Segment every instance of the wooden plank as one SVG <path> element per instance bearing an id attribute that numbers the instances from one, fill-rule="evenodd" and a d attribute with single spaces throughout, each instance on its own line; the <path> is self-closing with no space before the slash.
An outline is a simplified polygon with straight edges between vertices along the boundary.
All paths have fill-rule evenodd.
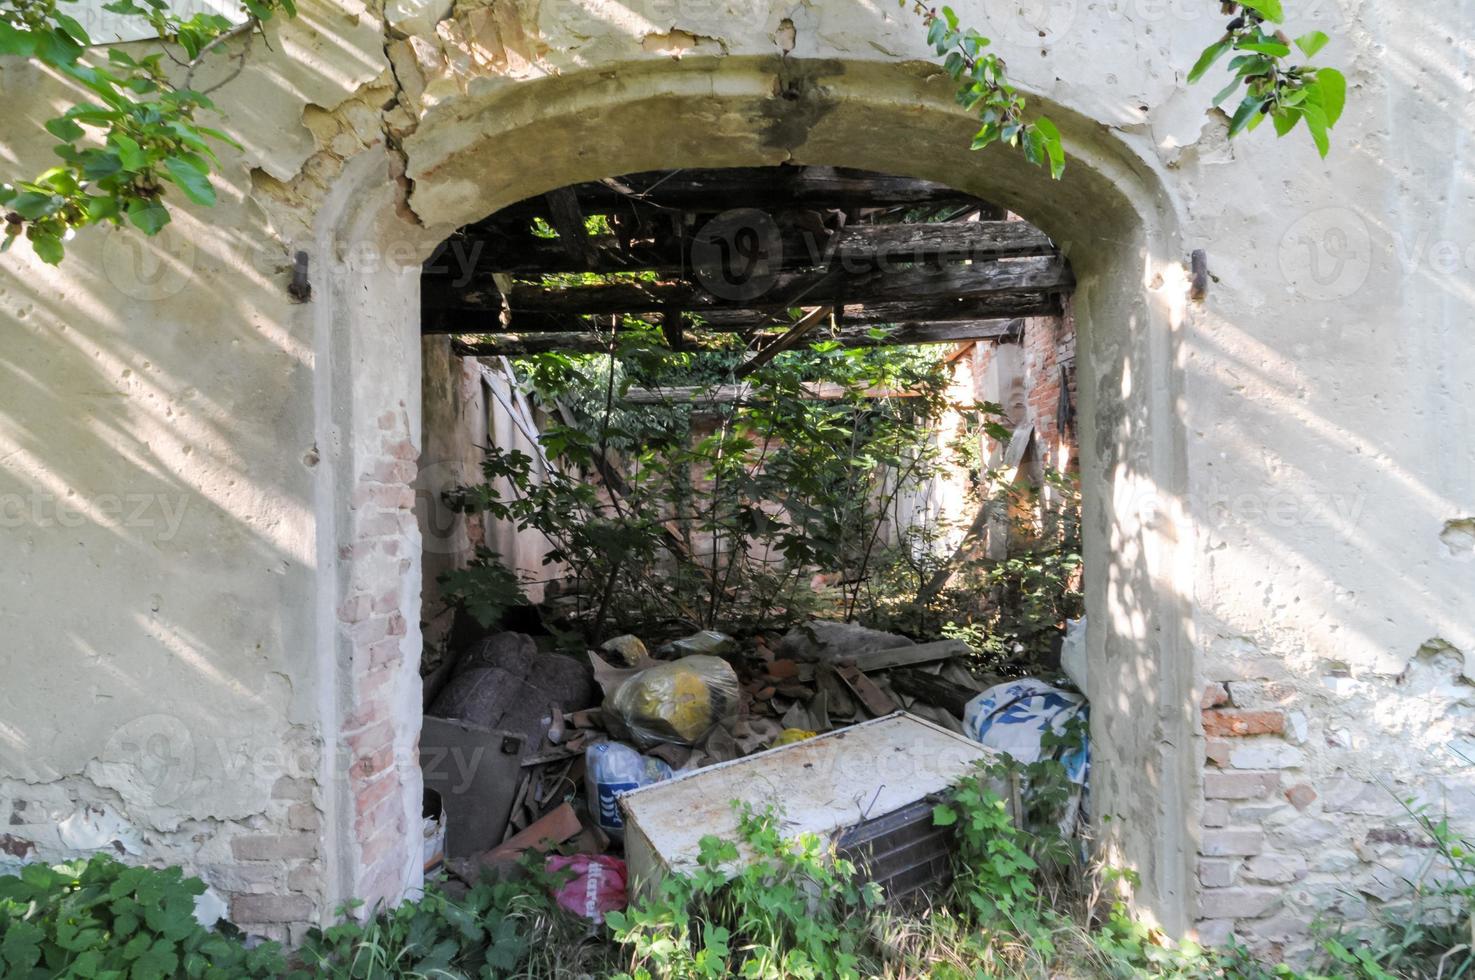
<path id="1" fill-rule="evenodd" d="M 573 188 L 565 187 L 545 194 L 552 227 L 558 236 L 556 242 L 566 256 L 575 261 L 581 270 L 596 270 L 601 267 L 600 254 L 589 237 L 586 227 L 585 218 Z"/>
<path id="2" fill-rule="evenodd" d="M 635 404 L 688 404 L 699 405 L 742 404 L 752 401 L 753 387 L 747 383 L 705 387 L 699 386 L 680 386 L 664 388 L 630 388 L 625 395 L 625 400 Z M 831 383 L 809 383 L 802 386 L 799 398 L 818 401 L 836 401 L 847 397 L 849 390 L 843 385 Z M 869 389 L 862 393 L 863 397 L 875 399 L 917 397 L 921 392 L 904 389 Z"/>
<path id="3" fill-rule="evenodd" d="M 861 701 L 873 717 L 881 717 L 896 711 L 898 707 L 892 698 L 888 695 L 855 666 L 844 663 L 836 663 L 833 667 L 834 672 L 840 679 Z"/>
<path id="4" fill-rule="evenodd" d="M 818 307 L 804 315 L 787 330 L 764 347 L 735 370 L 734 377 L 746 377 L 770 362 L 781 353 L 797 346 L 804 337 L 812 332 L 821 324 L 831 317 L 832 307 Z"/>
<path id="5" fill-rule="evenodd" d="M 1017 221 L 856 224 L 827 236 L 807 228 L 789 227 L 780 231 L 781 254 L 768 259 L 775 268 L 831 267 L 837 264 L 894 267 L 928 261 L 984 260 L 1052 254 L 1055 250 L 1047 235 L 1028 223 Z M 509 235 L 505 230 L 469 231 L 426 263 L 427 278 L 458 278 L 470 273 L 506 272 L 525 277 L 600 269 L 643 270 L 673 276 L 691 272 L 689 242 L 670 235 L 636 242 L 626 251 L 613 236 L 578 236 L 586 248 L 571 247 L 558 223 L 559 239 L 549 239 L 521 231 Z"/>
<path id="6" fill-rule="evenodd" d="M 961 718 L 964 714 L 967 704 L 980 692 L 919 670 L 907 669 L 894 672 L 887 676 L 893 688 L 899 693 L 944 709 Z"/>
<path id="7" fill-rule="evenodd" d="M 867 651 L 851 656 L 840 658 L 846 662 L 851 663 L 864 673 L 923 664 L 969 655 L 971 649 L 960 640 L 941 640 L 922 644 Z"/>
<path id="8" fill-rule="evenodd" d="M 847 328 L 886 325 L 908 326 L 929 323 L 978 321 L 1061 315 L 1061 302 L 1056 292 L 1021 290 L 999 295 L 933 298 L 920 301 L 885 300 L 846 302 L 835 306 L 836 316 Z M 422 334 L 581 333 L 595 329 L 590 318 L 574 314 L 521 312 L 512 316 L 504 326 L 496 311 L 455 304 L 422 307 Z M 761 310 L 752 308 L 704 309 L 699 320 L 690 325 L 688 333 L 721 332 L 749 333 L 767 329 L 786 329 L 789 324 L 788 310 Z M 421 293 L 427 303 L 432 301 L 429 293 Z M 600 326 L 608 329 L 608 317 Z"/>
<path id="9" fill-rule="evenodd" d="M 880 207 L 976 204 L 981 207 L 992 207 L 971 195 L 939 183 L 917 179 L 842 168 L 816 166 L 692 169 L 642 172 L 573 186 L 585 213 L 603 213 L 645 206 L 716 213 L 738 207 L 876 208 Z M 497 218 L 544 216 L 546 204 L 538 197 L 511 205 L 498 213 Z"/>
<path id="10" fill-rule="evenodd" d="M 1022 319 L 973 322 L 911 324 L 897 329 L 880 338 L 871 336 L 866 330 L 846 331 L 813 339 L 834 339 L 844 348 L 965 343 L 971 341 L 997 341 L 1017 338 L 1022 330 Z M 455 344 L 454 350 L 461 356 L 522 356 L 553 351 L 569 353 L 604 353 L 610 348 L 607 337 L 587 332 L 567 333 L 492 334 L 484 341 Z M 691 331 L 683 333 L 683 342 L 688 348 L 727 349 L 746 343 L 734 334 L 715 334 L 702 331 Z"/>
<path id="11" fill-rule="evenodd" d="M 755 299 L 716 295 L 694 281 L 653 282 L 636 280 L 560 288 L 515 284 L 505 296 L 515 326 L 519 313 L 592 314 L 649 314 L 672 307 L 695 312 L 728 309 L 787 309 L 791 307 L 906 300 L 933 300 L 940 308 L 972 297 L 1068 291 L 1074 282 L 1067 264 L 1058 256 L 1041 256 L 1011 260 L 934 267 L 920 266 L 891 270 L 781 272 L 773 277 L 773 284 Z M 422 292 L 422 303 L 430 307 L 449 306 L 501 310 L 504 296 L 490 279 L 478 276 L 470 285 Z"/>

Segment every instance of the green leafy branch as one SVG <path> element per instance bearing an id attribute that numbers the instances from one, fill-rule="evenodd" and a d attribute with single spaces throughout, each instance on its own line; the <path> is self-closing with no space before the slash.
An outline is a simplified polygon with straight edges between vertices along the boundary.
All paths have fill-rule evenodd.
<path id="1" fill-rule="evenodd" d="M 1346 77 L 1337 69 L 1288 63 L 1293 44 L 1309 60 L 1328 43 L 1328 35 L 1316 29 L 1291 41 L 1283 31 L 1268 25 L 1283 24 L 1284 14 L 1280 0 L 1241 0 L 1222 4 L 1226 13 L 1234 15 L 1222 37 L 1205 49 L 1187 77 L 1190 83 L 1196 82 L 1226 54 L 1235 54 L 1227 66 L 1235 77 L 1212 101 L 1216 107 L 1243 87 L 1247 91 L 1231 119 L 1229 137 L 1257 128 L 1268 116 L 1280 137 L 1290 133 L 1303 119 L 1322 158 L 1330 151 L 1329 131 L 1341 117 L 1346 102 Z"/>
<path id="2" fill-rule="evenodd" d="M 1222 0 L 1221 8 L 1232 17 L 1222 38 L 1207 47 L 1188 76 L 1193 84 L 1227 53 L 1236 54 L 1228 65 L 1235 78 L 1212 102 L 1217 106 L 1244 86 L 1247 92 L 1231 120 L 1230 138 L 1260 125 L 1268 116 L 1280 137 L 1290 133 L 1303 118 L 1322 157 L 1330 150 L 1329 132 L 1341 116 L 1346 102 L 1346 77 L 1334 68 L 1287 64 L 1293 43 L 1309 60 L 1330 41 L 1324 31 L 1312 31 L 1292 41 L 1280 30 L 1265 26 L 1284 23 L 1282 0 Z M 1060 180 L 1066 165 L 1060 131 L 1046 115 L 1026 120 L 1027 101 L 1008 80 L 1003 58 L 987 50 L 992 41 L 972 28 L 963 28 L 951 7 L 932 8 L 919 0 L 897 0 L 902 7 L 909 5 L 928 29 L 928 42 L 943 60 L 943 67 L 958 85 L 956 100 L 983 123 L 972 140 L 972 150 L 1000 142 L 1021 150 L 1030 164 L 1048 164 L 1052 178 Z"/>
<path id="3" fill-rule="evenodd" d="M 197 112 L 214 108 L 207 91 L 193 88 L 195 72 L 211 53 L 234 37 L 250 37 L 279 10 L 295 16 L 294 0 L 242 0 L 247 19 L 238 26 L 219 14 L 198 13 L 186 19 L 170 13 L 167 0 L 114 0 L 102 9 L 146 21 L 165 47 L 138 59 L 120 47 L 109 48 L 106 65 L 87 64 L 83 56 L 92 41 L 80 23 L 60 9 L 58 0 L 0 0 L 0 54 L 32 58 L 83 87 L 96 101 L 80 102 L 44 124 L 47 131 L 59 141 L 52 149 L 62 162 L 32 179 L 0 185 L 0 205 L 6 209 L 2 252 L 24 233 L 41 260 L 56 265 L 65 255 L 64 243 L 80 228 L 104 222 L 120 225 L 126 220 L 150 236 L 156 234 L 171 221 L 164 195 L 171 184 L 197 205 L 212 206 L 217 198 L 208 176 L 217 162 L 210 141 L 239 146 L 226 133 L 197 122 Z M 245 49 L 240 51 L 237 72 L 244 66 Z M 182 69 L 182 79 L 177 85 L 170 76 Z"/>
<path id="4" fill-rule="evenodd" d="M 982 125 L 972 139 L 971 149 L 978 150 L 994 143 L 1003 143 L 1021 150 L 1033 165 L 1049 164 L 1052 179 L 1060 179 L 1066 166 L 1060 131 L 1047 116 L 1038 116 L 1033 121 L 1024 119 L 1026 100 L 1007 79 L 1005 61 L 997 54 L 986 50 L 992 41 L 974 29 L 961 27 L 952 7 L 931 8 L 916 0 L 911 0 L 914 13 L 921 17 L 928 30 L 928 42 L 943 59 L 943 67 L 958 85 L 956 97 L 959 104 L 979 117 Z M 904 7 L 908 0 L 898 0 Z"/>

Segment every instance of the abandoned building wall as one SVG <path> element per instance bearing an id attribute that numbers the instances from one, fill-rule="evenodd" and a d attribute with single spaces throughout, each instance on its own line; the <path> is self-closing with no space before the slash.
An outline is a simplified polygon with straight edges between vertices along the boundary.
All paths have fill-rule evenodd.
<path id="1" fill-rule="evenodd" d="M 448 337 L 426 337 L 422 343 L 422 451 L 415 483 L 416 514 L 423 543 L 421 617 L 425 641 L 433 646 L 445 640 L 453 624 L 437 580 L 442 573 L 465 567 L 478 545 L 485 544 L 485 527 L 481 515 L 466 515 L 453 510 L 442 497 L 446 492 L 480 481 L 482 448 L 488 444 L 488 401 L 479 361 L 455 355 Z"/>
<path id="2" fill-rule="evenodd" d="M 1470 459 L 1475 382 L 1471 164 L 1459 134 L 1472 128 L 1463 66 L 1475 12 L 1371 0 L 1332 24 L 1327 58 L 1350 69 L 1352 103 L 1324 163 L 1302 135 L 1225 140 L 1226 120 L 1182 74 L 1222 26 L 1214 5 L 956 5 L 962 18 L 994 36 L 1020 86 L 1061 125 L 1072 159 L 1058 185 L 1005 150 L 969 153 L 970 127 L 907 9 L 841 0 L 736 6 L 711 0 L 474 4 L 310 0 L 215 98 L 244 149 L 224 151 L 214 211 L 180 206 L 162 237 L 96 229 L 77 237 L 60 269 L 41 265 L 23 243 L 6 255 L 2 318 L 11 344 L 0 372 L 0 551 L 6 558 L 0 784 L 4 860 L 48 859 L 112 843 L 137 860 L 178 861 L 205 875 L 247 929 L 271 934 L 324 915 L 343 897 L 392 898 L 417 885 L 420 535 L 411 506 L 421 448 L 417 265 L 450 230 L 516 199 L 578 181 L 640 169 L 791 162 L 854 166 L 946 181 L 1021 213 L 1068 247 L 1080 281 L 1075 300 L 1097 801 L 1111 858 L 1140 872 L 1139 905 L 1174 931 L 1294 950 L 1319 908 L 1361 914 L 1359 895 L 1383 896 L 1413 854 L 1381 784 L 1460 814 L 1475 813 L 1475 779 L 1447 750 L 1470 739 L 1475 651 L 1470 598 L 1475 545 L 1475 478 Z M 37 172 L 52 160 L 40 124 L 62 100 L 62 86 L 21 61 L 2 60 L 0 79 L 17 136 L 6 148 L 6 172 Z M 1191 249 L 1206 248 L 1213 275 L 1204 304 L 1189 303 L 1186 262 Z M 312 302 L 293 304 L 285 289 L 294 251 L 309 252 Z"/>

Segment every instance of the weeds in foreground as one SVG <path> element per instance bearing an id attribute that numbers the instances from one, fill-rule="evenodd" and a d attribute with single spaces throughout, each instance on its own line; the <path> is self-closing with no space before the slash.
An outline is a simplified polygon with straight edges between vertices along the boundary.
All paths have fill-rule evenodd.
<path id="1" fill-rule="evenodd" d="M 128 868 L 105 855 L 53 868 L 35 865 L 0 879 L 0 977 L 11 980 L 75 977 L 123 980 L 274 978 L 392 980 L 601 977 L 647 980 L 890 978 L 1212 978 L 1279 980 L 1434 978 L 1448 980 L 1475 977 L 1471 916 L 1475 869 L 1470 843 L 1424 809 L 1409 809 L 1432 854 L 1405 902 L 1386 907 L 1374 927 L 1360 933 L 1345 927 L 1324 934 L 1313 961 L 1297 966 L 1259 963 L 1244 947 L 1211 950 L 1172 941 L 1136 920 L 1112 893 L 1133 883 L 1131 872 L 1103 870 L 1084 876 L 1058 834 L 1058 806 L 1030 807 L 1022 828 L 1003 799 L 1011 780 L 1050 780 L 1048 772 L 1009 765 L 978 772 L 934 809 L 934 822 L 956 829 L 957 863 L 952 888 L 925 907 L 889 908 L 856 867 L 814 835 L 785 836 L 776 810 L 741 812 L 739 842 L 705 838 L 695 872 L 670 876 L 600 929 L 557 908 L 549 897 L 553 880 L 531 865 L 517 881 L 485 883 L 454 899 L 437 891 L 361 922 L 351 917 L 311 936 L 290 958 L 276 943 L 249 946 L 231 931 L 209 932 L 194 922 L 192 905 L 205 886 L 175 869 Z"/>

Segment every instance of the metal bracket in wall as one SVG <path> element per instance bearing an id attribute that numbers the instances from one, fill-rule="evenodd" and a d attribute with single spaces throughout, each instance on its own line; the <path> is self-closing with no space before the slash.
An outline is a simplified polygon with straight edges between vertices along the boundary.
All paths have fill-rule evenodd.
<path id="1" fill-rule="evenodd" d="M 1210 277 L 1206 251 L 1202 249 L 1192 251 L 1191 257 L 1191 275 L 1190 298 L 1195 302 L 1202 302 L 1206 299 Z"/>
<path id="2" fill-rule="evenodd" d="M 309 255 L 304 251 L 297 251 L 294 255 L 292 277 L 287 289 L 290 296 L 298 302 L 308 302 L 311 298 L 311 287 L 308 277 Z"/>

